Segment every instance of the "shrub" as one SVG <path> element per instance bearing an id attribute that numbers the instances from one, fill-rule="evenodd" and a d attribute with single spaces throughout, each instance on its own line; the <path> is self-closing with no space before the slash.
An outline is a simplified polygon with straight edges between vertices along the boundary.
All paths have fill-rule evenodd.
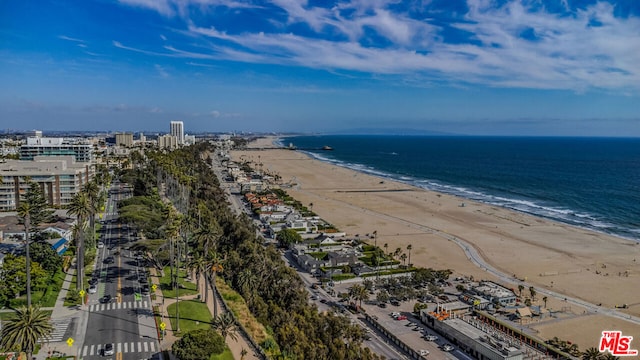
<path id="1" fill-rule="evenodd" d="M 211 329 L 199 329 L 187 333 L 180 339 L 173 344 L 172 350 L 177 357 L 182 360 L 198 360 L 207 359 L 213 354 L 220 354 L 224 351 L 225 347 L 224 339 L 218 333 Z"/>

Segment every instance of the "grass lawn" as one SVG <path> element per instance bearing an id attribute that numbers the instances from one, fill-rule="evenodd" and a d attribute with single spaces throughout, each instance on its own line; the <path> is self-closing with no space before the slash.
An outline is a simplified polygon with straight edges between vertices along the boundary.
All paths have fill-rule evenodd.
<path id="1" fill-rule="evenodd" d="M 206 304 L 199 301 L 187 300 L 179 301 L 179 324 L 180 332 L 183 333 L 198 329 L 208 329 L 211 325 L 211 319 L 212 317 L 208 309 Z M 171 328 L 176 330 L 176 303 L 170 305 L 167 309 L 171 323 Z"/>
<path id="2" fill-rule="evenodd" d="M 234 360 L 234 358 L 229 348 L 225 348 L 225 350 L 222 354 L 214 355 L 216 354 L 212 355 L 211 356 L 209 360 Z"/>
<path id="3" fill-rule="evenodd" d="M 187 271 L 183 269 L 180 269 L 178 277 L 178 284 L 182 286 L 179 290 L 180 296 L 192 295 L 197 293 L 196 284 L 187 280 L 186 281 Z M 168 298 L 175 298 L 176 295 L 175 292 L 170 285 L 171 283 L 170 274 L 171 276 L 170 268 L 166 267 L 164 270 L 164 275 L 159 280 L 160 284 L 160 288 L 164 296 Z"/>
<path id="4" fill-rule="evenodd" d="M 64 280 L 65 274 L 61 269 L 48 282 L 47 288 L 43 290 L 38 290 L 32 289 L 31 296 L 32 294 L 32 303 L 40 305 L 42 307 L 53 307 Z M 9 302 L 11 307 L 18 307 L 22 305 L 26 305 L 26 294 L 18 298 L 13 299 Z"/>

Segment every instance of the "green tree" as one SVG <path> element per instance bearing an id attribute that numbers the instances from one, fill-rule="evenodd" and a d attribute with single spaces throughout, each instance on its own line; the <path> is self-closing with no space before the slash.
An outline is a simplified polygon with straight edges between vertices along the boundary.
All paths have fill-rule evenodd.
<path id="1" fill-rule="evenodd" d="M 410 243 L 408 246 L 407 244 L 408 258 L 408 266 L 411 267 L 411 260 L 410 258 L 411 254 L 412 246 Z"/>
<path id="2" fill-rule="evenodd" d="M 234 317 L 228 312 L 226 312 L 212 319 L 212 328 L 218 331 L 225 341 L 226 343 L 227 336 L 234 340 L 237 340 L 237 331 L 238 329 Z"/>
<path id="3" fill-rule="evenodd" d="M 14 296 L 27 292 L 27 282 L 26 261 L 25 257 L 9 254 L 5 257 L 3 265 L 0 271 L 0 278 L 4 284 L 6 291 Z M 29 276 L 35 283 L 35 287 L 40 288 L 44 287 L 48 280 L 47 273 L 42 269 L 38 263 L 32 262 L 30 268 Z"/>
<path id="4" fill-rule="evenodd" d="M 89 213 L 88 217 L 89 221 L 89 227 L 91 230 L 91 238 L 87 245 L 89 247 L 95 245 L 95 219 L 96 215 L 99 211 L 102 204 L 104 203 L 105 199 L 104 193 L 100 193 L 100 187 L 96 181 L 91 181 L 85 185 L 83 189 L 87 197 L 89 204 Z"/>
<path id="5" fill-rule="evenodd" d="M 181 360 L 196 360 L 209 359 L 212 354 L 221 354 L 225 348 L 225 342 L 221 335 L 220 335 L 211 329 L 198 329 L 187 333 L 173 344 L 172 349 L 173 353 Z"/>
<path id="6" fill-rule="evenodd" d="M 524 289 L 525 288 L 524 285 L 520 284 L 519 283 L 518 288 L 520 298 L 522 296 L 522 292 Z"/>
<path id="7" fill-rule="evenodd" d="M 534 287 L 532 286 L 530 287 L 529 288 L 530 294 L 533 301 L 535 301 L 535 297 L 537 293 Z"/>
<path id="8" fill-rule="evenodd" d="M 359 284 L 355 284 L 349 288 L 349 294 L 354 300 L 359 301 L 359 305 L 361 308 L 362 304 L 363 299 L 364 300 L 368 300 L 369 298 L 369 294 L 365 287 L 364 286 Z"/>
<path id="9" fill-rule="evenodd" d="M 21 201 L 18 210 L 18 214 L 24 226 L 25 233 L 24 237 L 25 241 L 26 271 L 26 288 L 27 306 L 31 306 L 31 280 L 30 261 L 31 263 L 30 251 L 31 233 L 44 221 L 49 221 L 53 212 L 47 209 L 47 203 L 42 192 L 39 184 L 35 182 L 30 182 L 30 186 L 25 195 L 24 201 Z"/>
<path id="10" fill-rule="evenodd" d="M 50 244 L 45 241 L 36 241 L 31 244 L 31 260 L 40 264 L 41 267 L 51 276 L 55 274 L 62 266 L 63 261 L 61 256 L 59 256 Z"/>
<path id="11" fill-rule="evenodd" d="M 301 236 L 298 232 L 293 229 L 284 229 L 278 232 L 277 231 L 277 236 L 278 242 L 281 247 L 288 247 L 290 244 L 299 242 L 303 241 Z"/>
<path id="12" fill-rule="evenodd" d="M 53 327 L 50 321 L 48 313 L 42 311 L 37 307 L 30 306 L 17 309 L 10 319 L 3 322 L 0 340 L 0 344 L 3 349 L 20 351 L 26 353 L 28 359 L 31 359 L 36 345 L 39 340 L 48 338 L 53 331 Z"/>
<path id="13" fill-rule="evenodd" d="M 26 288 L 27 306 L 31 306 L 31 282 L 30 259 L 30 239 L 31 241 L 30 232 L 30 220 L 31 204 L 26 201 L 21 203 L 18 209 L 19 216 L 23 219 L 25 232 L 24 236 L 25 240 L 25 252 L 26 284 Z"/>
<path id="14" fill-rule="evenodd" d="M 50 209 L 48 203 L 43 194 L 40 184 L 30 181 L 29 187 L 24 196 L 24 200 L 20 202 L 22 204 L 26 202 L 30 205 L 29 209 L 31 232 L 36 232 L 39 225 L 43 223 L 48 223 L 52 221 L 54 210 Z"/>
<path id="15" fill-rule="evenodd" d="M 378 302 L 385 303 L 388 301 L 389 301 L 389 295 L 387 291 L 385 290 L 379 290 L 377 294 L 376 299 Z"/>
<path id="16" fill-rule="evenodd" d="M 542 299 L 544 303 L 544 306 L 546 309 L 547 305 L 548 297 L 546 296 L 545 295 Z"/>

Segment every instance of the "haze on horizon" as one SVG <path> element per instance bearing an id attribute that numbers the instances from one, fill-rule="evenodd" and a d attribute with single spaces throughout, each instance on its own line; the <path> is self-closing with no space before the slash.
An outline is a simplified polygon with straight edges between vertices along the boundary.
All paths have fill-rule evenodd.
<path id="1" fill-rule="evenodd" d="M 630 0 L 349 0 L 328 2 L 315 0 L 89 0 L 80 2 L 64 0 L 23 1 L 9 0 L 0 4 L 0 129 L 167 131 L 169 120 L 183 120 L 186 132 L 217 131 L 292 132 L 348 132 L 357 129 L 414 129 L 428 132 L 473 135 L 640 136 L 640 1 Z"/>

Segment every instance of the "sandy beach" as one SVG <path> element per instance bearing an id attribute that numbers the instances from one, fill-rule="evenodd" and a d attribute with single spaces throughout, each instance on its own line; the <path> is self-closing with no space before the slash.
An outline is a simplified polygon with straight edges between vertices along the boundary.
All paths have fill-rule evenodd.
<path id="1" fill-rule="evenodd" d="M 640 316 L 640 245 L 634 242 L 586 230 L 508 210 L 455 197 L 372 176 L 312 159 L 304 154 L 291 150 L 269 149 L 238 151 L 232 153 L 233 160 L 239 161 L 240 157 L 254 163 L 262 163 L 263 171 L 278 175 L 291 186 L 284 189 L 303 204 L 313 204 L 313 211 L 350 236 L 377 233 L 377 244 L 382 247 L 387 243 L 389 252 L 412 244 L 411 261 L 414 265 L 439 269 L 448 268 L 461 275 L 472 275 L 477 279 L 498 280 L 468 260 L 460 246 L 444 237 L 442 233 L 459 238 L 470 244 L 487 263 L 506 274 L 511 274 L 537 288 L 544 288 L 608 308 L 628 303 L 627 314 Z M 622 320 L 589 313 L 576 305 L 568 306 L 559 299 L 548 298 L 547 307 L 558 310 L 564 307 L 569 315 L 567 319 L 541 323 L 535 326 L 541 336 L 547 338 L 555 336 L 575 342 L 583 349 L 597 345 L 602 330 L 620 329 L 636 337 L 640 336 L 640 326 Z M 250 145 L 261 148 L 270 147 L 273 139 L 266 138 Z M 535 303 L 543 305 L 539 295 Z"/>

